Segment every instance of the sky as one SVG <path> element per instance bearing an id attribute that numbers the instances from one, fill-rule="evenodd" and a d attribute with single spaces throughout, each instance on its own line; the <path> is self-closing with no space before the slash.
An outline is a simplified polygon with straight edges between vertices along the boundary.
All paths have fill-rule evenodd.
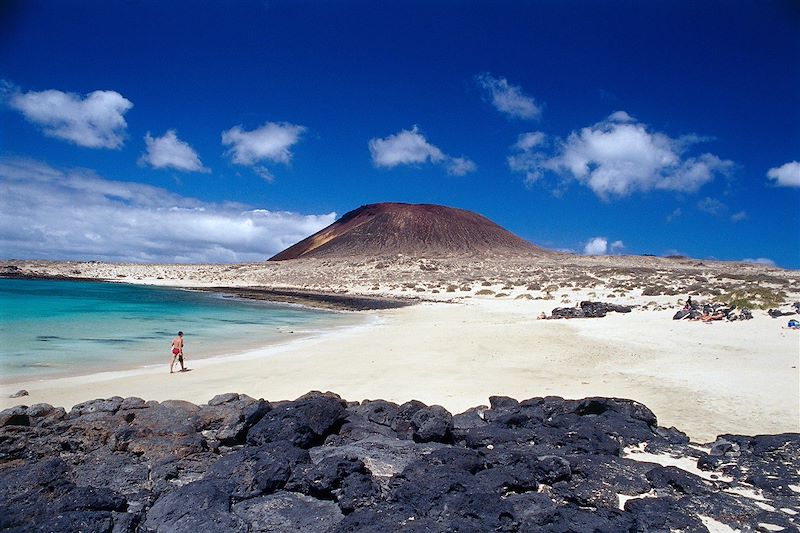
<path id="1" fill-rule="evenodd" d="M 234 262 L 263 260 L 364 204 L 380 202 L 434 203 L 475 211 L 539 246 L 582 254 L 681 255 L 703 259 L 757 262 L 800 269 L 800 8 L 797 2 L 729 1 L 328 1 L 289 0 L 214 2 L 13 0 L 0 3 L 0 257 L 148 262 Z"/>

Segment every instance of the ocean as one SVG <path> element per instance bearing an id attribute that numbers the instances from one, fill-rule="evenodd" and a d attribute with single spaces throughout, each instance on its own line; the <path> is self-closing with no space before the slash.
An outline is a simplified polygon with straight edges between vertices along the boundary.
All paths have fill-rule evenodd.
<path id="1" fill-rule="evenodd" d="M 6 383 L 163 364 L 165 372 L 171 359 L 170 343 L 179 330 L 184 331 L 185 353 L 189 367 L 192 359 L 234 353 L 291 340 L 305 334 L 319 333 L 362 322 L 361 318 L 355 315 L 266 302 L 238 299 L 216 293 L 113 283 L 37 280 L 0 279 L 0 381 Z"/>

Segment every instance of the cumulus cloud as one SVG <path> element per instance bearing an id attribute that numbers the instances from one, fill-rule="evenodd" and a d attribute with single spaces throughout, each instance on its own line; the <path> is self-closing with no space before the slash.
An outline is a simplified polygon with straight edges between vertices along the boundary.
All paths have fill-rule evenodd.
<path id="1" fill-rule="evenodd" d="M 475 77 L 478 84 L 484 91 L 491 104 L 499 111 L 512 118 L 529 119 L 538 119 L 541 115 L 541 108 L 531 96 L 525 94 L 520 87 L 509 84 L 505 78 L 496 78 L 488 73 L 482 73 Z"/>
<path id="2" fill-rule="evenodd" d="M 134 105 L 118 92 L 106 90 L 93 91 L 85 96 L 54 90 L 22 92 L 12 87 L 6 96 L 8 105 L 21 113 L 28 121 L 41 127 L 45 135 L 69 141 L 83 147 L 96 148 L 120 148 L 124 141 L 127 124 L 123 116 Z"/>
<path id="3" fill-rule="evenodd" d="M 392 168 L 401 165 L 415 165 L 428 163 L 444 165 L 449 174 L 459 176 L 475 171 L 477 167 L 473 161 L 463 157 L 452 157 L 447 155 L 436 146 L 428 142 L 424 135 L 420 133 L 416 125 L 410 130 L 403 130 L 383 138 L 373 138 L 368 143 L 373 165 L 377 167 Z"/>
<path id="4" fill-rule="evenodd" d="M 625 111 L 616 111 L 609 116 L 609 120 L 619 122 L 637 122 L 634 118 Z"/>
<path id="5" fill-rule="evenodd" d="M 615 240 L 609 245 L 607 237 L 598 236 L 590 239 L 585 243 L 583 250 L 584 255 L 606 255 L 609 253 L 619 253 L 625 246 L 622 240 Z"/>
<path id="6" fill-rule="evenodd" d="M 617 111 L 604 121 L 571 133 L 566 139 L 556 141 L 554 152 L 535 151 L 536 146 L 517 152 L 516 157 L 524 156 L 525 165 L 509 163 L 512 170 L 526 175 L 526 181 L 530 181 L 530 176 L 541 177 L 545 171 L 551 171 L 568 181 L 575 181 L 590 188 L 599 198 L 606 200 L 652 190 L 666 190 L 684 192 L 694 192 L 717 176 L 728 174 L 734 163 L 709 153 L 691 155 L 687 153 L 690 148 L 705 139 L 695 135 L 673 138 L 663 133 L 652 131 L 623 111 Z"/>
<path id="7" fill-rule="evenodd" d="M 244 130 L 240 124 L 222 132 L 221 137 L 222 144 L 230 147 L 227 152 L 233 162 L 241 165 L 253 167 L 255 172 L 269 181 L 273 180 L 272 175 L 267 168 L 258 163 L 269 162 L 287 164 L 291 161 L 292 155 L 291 148 L 299 142 L 301 135 L 307 130 L 304 126 L 287 123 L 280 123 L 268 122 L 259 128 L 249 131 Z"/>
<path id="8" fill-rule="evenodd" d="M 607 238 L 603 237 L 594 237 L 587 242 L 584 247 L 584 255 L 606 255 L 608 248 L 608 243 Z"/>
<path id="9" fill-rule="evenodd" d="M 410 130 L 404 130 L 384 138 L 374 138 L 369 141 L 369 147 L 373 163 L 377 167 L 385 167 L 389 168 L 405 164 L 419 164 L 427 162 L 439 163 L 445 159 L 444 153 L 437 147 L 429 143 L 419 131 L 416 125 Z"/>
<path id="10" fill-rule="evenodd" d="M 311 215 L 260 209 L 233 203 L 215 204 L 180 196 L 163 189 L 142 184 L 109 180 L 83 169 L 58 169 L 41 162 L 24 159 L 1 158 L 0 165 L 0 246 L 4 257 L 148 262 L 226 262 L 261 261 L 335 221 L 335 213 Z"/>
<path id="11" fill-rule="evenodd" d="M 139 160 L 141 164 L 146 164 L 158 169 L 171 168 L 186 172 L 210 172 L 210 170 L 202 165 L 198 155 L 189 144 L 178 139 L 175 130 L 169 130 L 161 137 L 153 138 L 148 131 L 145 137 L 146 151 Z"/>
<path id="12" fill-rule="evenodd" d="M 800 187 L 800 162 L 796 161 L 791 161 L 779 167 L 770 168 L 767 174 L 768 178 L 773 181 L 776 186 L 783 187 Z"/>

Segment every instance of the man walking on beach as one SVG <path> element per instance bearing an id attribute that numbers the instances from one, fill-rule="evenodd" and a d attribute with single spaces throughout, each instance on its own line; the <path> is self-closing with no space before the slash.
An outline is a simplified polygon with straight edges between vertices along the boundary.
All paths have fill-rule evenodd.
<path id="1" fill-rule="evenodd" d="M 176 358 L 179 362 L 181 367 L 181 371 L 184 371 L 183 350 L 184 343 L 183 342 L 183 332 L 179 331 L 177 336 L 172 340 L 172 360 L 170 366 L 170 373 L 173 373 L 173 368 Z"/>

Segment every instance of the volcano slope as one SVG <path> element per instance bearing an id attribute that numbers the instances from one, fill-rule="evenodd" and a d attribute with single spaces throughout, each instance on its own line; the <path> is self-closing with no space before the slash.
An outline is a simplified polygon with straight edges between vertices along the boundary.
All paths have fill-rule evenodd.
<path id="1" fill-rule="evenodd" d="M 399 254 L 418 257 L 437 257 L 460 256 L 483 257 L 516 257 L 549 255 L 548 252 L 520 238 L 480 215 L 466 210 L 427 204 L 380 203 L 363 206 L 347 213 L 334 223 L 272 257 L 271 262 L 302 258 L 339 258 L 395 256 Z"/>

